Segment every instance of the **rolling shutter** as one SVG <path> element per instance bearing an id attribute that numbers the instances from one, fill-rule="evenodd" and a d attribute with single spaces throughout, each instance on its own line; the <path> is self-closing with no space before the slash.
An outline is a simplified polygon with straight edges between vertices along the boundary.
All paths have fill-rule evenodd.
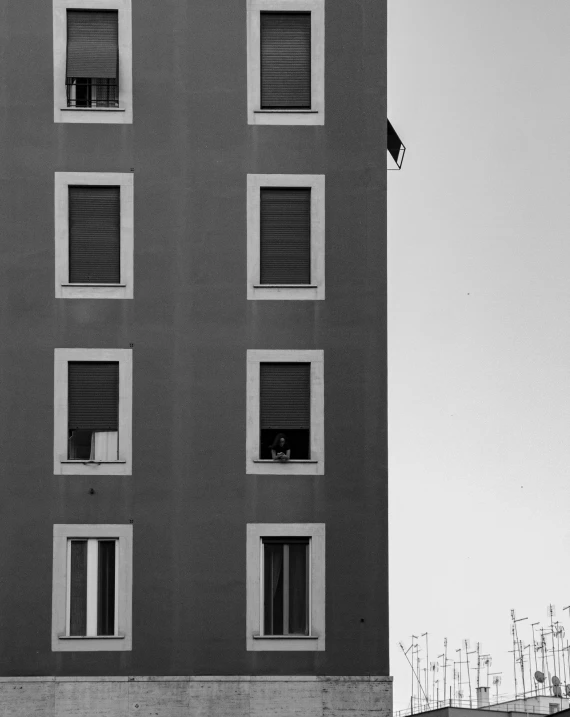
<path id="1" fill-rule="evenodd" d="M 120 187 L 88 186 L 69 186 L 69 282 L 74 283 L 120 283 Z"/>
<path id="2" fill-rule="evenodd" d="M 119 383 L 119 362 L 68 362 L 68 426 L 70 430 L 74 429 L 104 431 L 118 431 Z"/>
<path id="3" fill-rule="evenodd" d="M 311 220 L 311 188 L 261 188 L 260 193 L 260 284 L 309 284 L 311 280 L 310 224 Z"/>
<path id="4" fill-rule="evenodd" d="M 99 78 L 118 79 L 118 11 L 67 10 L 67 77 L 80 78 Z"/>
<path id="5" fill-rule="evenodd" d="M 311 13 L 275 12 L 262 12 L 260 16 L 261 48 L 261 108 L 304 109 L 311 109 Z"/>
<path id="6" fill-rule="evenodd" d="M 310 430 L 310 363 L 260 363 L 260 426 L 262 430 L 267 429 L 285 430 L 290 429 Z"/>

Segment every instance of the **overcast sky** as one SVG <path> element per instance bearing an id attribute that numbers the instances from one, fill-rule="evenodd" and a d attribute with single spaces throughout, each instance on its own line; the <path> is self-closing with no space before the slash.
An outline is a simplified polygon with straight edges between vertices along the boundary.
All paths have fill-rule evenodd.
<path id="1" fill-rule="evenodd" d="M 409 707 L 410 670 L 397 642 L 409 647 L 412 634 L 429 633 L 430 661 L 443 652 L 443 637 L 449 637 L 448 655 L 456 660 L 464 637 L 493 655 L 492 672 L 502 671 L 501 694 L 514 692 L 509 610 L 530 619 L 518 625 L 526 645 L 531 639 L 530 622 L 547 626 L 547 604 L 553 603 L 570 636 L 570 620 L 562 608 L 570 604 L 570 114 L 570 0 L 389 0 L 389 117 L 408 149 L 401 172 L 389 172 L 389 251 L 391 575 L 391 646 L 395 709 Z"/>

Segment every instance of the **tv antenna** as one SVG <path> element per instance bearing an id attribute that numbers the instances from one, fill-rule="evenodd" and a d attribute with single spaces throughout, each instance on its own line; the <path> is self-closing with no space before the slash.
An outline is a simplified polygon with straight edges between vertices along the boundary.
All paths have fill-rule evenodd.
<path id="1" fill-rule="evenodd" d="M 493 677 L 493 685 L 495 686 L 496 692 L 496 702 L 500 701 L 499 700 L 499 685 L 501 684 L 502 680 L 501 676 L 503 672 L 500 672 L 496 673 L 490 673 Z"/>
<path id="2" fill-rule="evenodd" d="M 513 624 L 513 652 L 515 653 L 516 648 L 518 645 L 519 652 L 519 656 L 518 660 L 520 664 L 523 687 L 523 696 L 525 693 L 524 658 L 522 652 L 522 643 L 519 641 L 517 623 L 528 619 L 527 617 L 523 618 L 516 618 L 515 611 L 513 608 L 511 611 L 511 616 Z M 515 697 L 517 696 L 516 677 L 516 665 L 517 659 L 514 653 L 515 684 Z"/>

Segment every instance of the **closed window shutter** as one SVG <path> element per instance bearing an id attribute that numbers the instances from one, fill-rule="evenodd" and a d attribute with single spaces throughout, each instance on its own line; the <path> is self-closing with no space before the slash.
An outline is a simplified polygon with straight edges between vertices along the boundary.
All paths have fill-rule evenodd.
<path id="1" fill-rule="evenodd" d="M 292 429 L 310 430 L 310 363 L 260 363 L 260 426 L 262 430 L 269 429 L 281 430 Z"/>
<path id="2" fill-rule="evenodd" d="M 311 109 L 311 13 L 275 12 L 262 12 L 260 18 L 261 42 L 261 108 L 270 109 Z"/>
<path id="3" fill-rule="evenodd" d="M 67 77 L 80 78 L 97 78 L 118 79 L 118 11 L 67 10 Z"/>
<path id="4" fill-rule="evenodd" d="M 120 283 L 120 187 L 112 186 L 69 186 L 69 283 Z"/>
<path id="5" fill-rule="evenodd" d="M 260 284 L 309 284 L 311 280 L 311 256 L 310 247 L 311 199 L 310 188 L 261 188 L 260 193 Z"/>
<path id="6" fill-rule="evenodd" d="M 70 430 L 118 431 L 119 385 L 119 362 L 68 362 L 68 426 Z"/>

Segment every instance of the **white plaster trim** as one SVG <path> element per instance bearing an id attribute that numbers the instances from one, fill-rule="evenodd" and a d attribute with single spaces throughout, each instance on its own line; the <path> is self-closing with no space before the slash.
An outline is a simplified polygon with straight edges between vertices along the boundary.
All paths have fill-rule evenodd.
<path id="1" fill-rule="evenodd" d="M 133 173 L 63 172 L 55 172 L 55 185 L 54 189 L 55 205 L 55 297 L 74 299 L 132 299 L 134 292 L 134 177 Z M 69 185 L 120 186 L 120 250 L 121 282 L 115 285 L 93 284 L 69 284 L 69 194 L 68 189 Z"/>
<path id="2" fill-rule="evenodd" d="M 132 33 L 132 17 L 131 0 L 53 0 L 53 44 L 54 66 L 54 122 L 73 123 L 98 123 L 133 124 Z M 119 76 L 119 108 L 87 109 L 68 108 L 66 94 L 67 17 L 65 12 L 69 9 L 118 10 Z"/>
<path id="3" fill-rule="evenodd" d="M 252 300 L 325 300 L 325 175 L 293 174 L 247 174 L 247 299 Z M 310 226 L 311 238 L 311 285 L 283 286 L 268 286 L 260 284 L 260 190 L 265 187 L 309 187 L 311 191 L 311 222 Z"/>
<path id="4" fill-rule="evenodd" d="M 324 475 L 324 352 L 320 350 L 247 350 L 246 406 L 246 473 L 262 475 Z M 263 362 L 307 362 L 311 364 L 311 399 L 310 458 L 312 462 L 294 461 L 283 462 L 275 461 L 259 461 L 259 425 L 260 397 L 259 364 Z"/>
<path id="5" fill-rule="evenodd" d="M 132 554 L 133 526 L 126 524 L 117 525 L 105 524 L 54 524 L 53 529 L 53 575 L 52 598 L 52 651 L 132 651 Z M 70 638 L 67 634 L 68 555 L 67 544 L 70 538 L 115 538 L 117 542 L 119 572 L 117 578 L 116 637 L 94 638 Z"/>
<path id="6" fill-rule="evenodd" d="M 54 475 L 132 475 L 132 349 L 102 349 L 60 348 L 54 350 Z M 85 462 L 68 460 L 68 361 L 119 361 L 119 460 L 115 462 Z"/>
<path id="7" fill-rule="evenodd" d="M 325 0 L 248 0 L 247 9 L 247 71 L 248 93 L 248 124 L 255 125 L 324 125 L 325 25 L 324 17 L 325 11 Z M 260 11 L 289 11 L 294 12 L 311 11 L 311 111 L 279 110 L 262 110 L 260 106 L 261 102 L 260 73 Z"/>
<path id="8" fill-rule="evenodd" d="M 247 599 L 246 622 L 246 646 L 248 651 L 325 651 L 325 524 L 321 523 L 303 524 L 299 523 L 271 524 L 256 523 L 247 525 L 246 565 L 247 579 L 246 595 Z M 317 639 L 297 638 L 291 637 L 283 638 L 259 639 L 263 632 L 262 619 L 261 575 L 262 537 L 310 537 L 310 636 Z"/>

